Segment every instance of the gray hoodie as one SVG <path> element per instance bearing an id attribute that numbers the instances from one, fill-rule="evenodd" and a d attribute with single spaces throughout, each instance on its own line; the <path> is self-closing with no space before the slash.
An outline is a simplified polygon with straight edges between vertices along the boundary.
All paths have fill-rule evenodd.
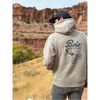
<path id="1" fill-rule="evenodd" d="M 75 20 L 72 18 L 68 18 L 70 19 L 65 19 L 54 24 L 55 32 L 51 34 L 50 35 L 47 39 L 44 48 L 44 53 L 43 51 L 44 57 L 44 64 L 46 69 L 51 70 L 52 70 L 53 76 L 53 84 L 54 84 L 61 87 L 79 87 L 84 85 L 85 83 L 86 78 L 87 56 L 87 39 L 86 35 L 82 32 L 77 30 L 75 27 Z"/>

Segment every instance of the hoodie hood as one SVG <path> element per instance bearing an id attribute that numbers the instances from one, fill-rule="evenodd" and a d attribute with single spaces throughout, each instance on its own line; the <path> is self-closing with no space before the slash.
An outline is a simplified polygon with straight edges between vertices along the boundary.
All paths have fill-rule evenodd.
<path id="1" fill-rule="evenodd" d="M 59 21 L 58 22 L 54 24 L 55 32 L 56 33 L 66 34 L 66 35 L 70 34 L 73 29 L 75 26 L 75 20 L 73 18 L 70 18 L 66 19 Z"/>

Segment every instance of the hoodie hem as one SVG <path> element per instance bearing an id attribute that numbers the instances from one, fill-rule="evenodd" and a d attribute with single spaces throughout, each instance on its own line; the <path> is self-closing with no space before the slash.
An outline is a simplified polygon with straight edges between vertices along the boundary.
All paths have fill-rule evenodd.
<path id="1" fill-rule="evenodd" d="M 80 87 L 85 85 L 85 81 L 80 83 L 70 82 L 69 82 L 66 80 L 59 80 L 53 79 L 53 84 L 60 87 Z"/>

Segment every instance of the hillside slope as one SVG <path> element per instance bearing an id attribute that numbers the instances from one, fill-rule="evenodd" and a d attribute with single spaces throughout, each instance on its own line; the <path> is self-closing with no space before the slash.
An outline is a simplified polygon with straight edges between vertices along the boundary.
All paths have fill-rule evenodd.
<path id="1" fill-rule="evenodd" d="M 40 58 L 26 62 L 22 64 L 16 65 L 13 66 L 13 100 L 27 100 L 28 98 L 32 98 L 36 100 L 38 99 L 42 100 L 40 99 L 48 99 L 46 98 L 50 99 L 51 98 L 51 94 L 52 80 L 52 75 L 51 71 L 46 70 L 43 64 L 43 58 L 44 57 Z"/>
<path id="2" fill-rule="evenodd" d="M 31 100 L 51 100 L 52 86 L 52 72 L 45 69 L 44 65 L 43 64 L 43 60 L 44 60 L 42 56 L 41 58 L 39 58 L 26 62 L 22 64 L 16 65 L 11 65 L 10 63 L 9 68 L 9 100 L 30 100 L 29 98 L 33 98 Z M 90 88 L 85 87 L 82 98 L 82 100 L 90 100 Z M 68 100 L 68 99 L 69 98 L 65 99 Z"/>

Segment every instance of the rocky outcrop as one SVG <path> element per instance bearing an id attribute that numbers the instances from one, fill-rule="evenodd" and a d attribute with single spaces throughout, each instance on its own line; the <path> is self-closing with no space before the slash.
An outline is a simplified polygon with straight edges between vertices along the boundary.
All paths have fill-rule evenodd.
<path id="1" fill-rule="evenodd" d="M 82 20 L 87 20 L 87 2 L 82 2 L 84 3 L 80 3 L 71 7 L 57 9 L 53 9 L 47 8 L 42 10 L 38 10 L 34 7 L 25 7 L 18 4 L 13 4 L 13 21 L 27 21 L 27 20 L 31 22 L 48 22 L 49 19 L 53 17 L 54 17 L 55 14 L 59 11 L 63 10 L 68 12 L 75 20 L 76 22 L 79 18 L 81 14 L 82 17 Z"/>
<path id="2" fill-rule="evenodd" d="M 13 31 L 15 34 L 15 36 L 13 38 L 13 44 L 24 44 L 28 46 L 28 47 L 34 51 L 39 51 L 40 53 L 43 48 L 44 48 L 45 42 L 47 38 L 47 36 L 44 37 L 39 38 L 41 35 L 39 34 L 43 34 L 43 36 L 46 34 L 50 34 L 53 33 L 54 29 L 52 25 L 53 24 L 48 23 L 48 20 L 53 17 L 54 17 L 55 14 L 59 11 L 63 10 L 68 12 L 75 20 L 77 25 L 76 26 L 77 29 L 84 32 L 85 34 L 85 30 L 87 34 L 87 2 L 82 2 L 84 3 L 80 3 L 71 7 L 57 9 L 53 9 L 47 8 L 42 10 L 38 10 L 34 7 L 24 7 L 18 4 L 13 4 L 13 22 L 16 21 L 14 22 L 18 21 L 21 22 L 22 20 L 22 23 L 24 24 L 18 23 L 20 24 L 16 23 L 13 23 L 13 27 L 14 27 Z M 25 21 L 35 22 L 37 23 L 31 23 L 30 25 L 31 29 L 28 29 L 29 26 L 24 23 L 23 22 L 27 22 Z M 35 34 L 33 33 L 38 34 L 38 38 L 36 37 L 37 36 L 32 34 Z M 41 21 L 43 23 L 40 25 Z M 47 25 L 46 29 L 45 26 L 45 25 Z M 39 21 L 40 23 L 38 23 Z M 81 21 L 81 25 L 80 23 Z M 45 23 L 47 24 L 44 24 Z M 49 30 L 46 30 L 47 29 Z"/>

